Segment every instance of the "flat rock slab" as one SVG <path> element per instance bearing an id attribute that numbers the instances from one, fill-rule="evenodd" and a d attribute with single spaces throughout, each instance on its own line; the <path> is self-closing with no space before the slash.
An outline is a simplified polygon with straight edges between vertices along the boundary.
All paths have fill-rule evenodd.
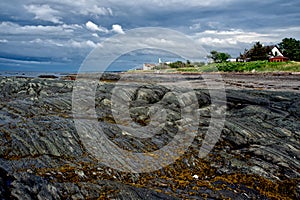
<path id="1" fill-rule="evenodd" d="M 201 74 L 194 75 L 166 74 L 115 74 L 104 76 L 98 84 L 94 99 L 96 118 L 77 114 L 72 112 L 72 93 L 76 77 L 55 79 L 48 78 L 0 77 L 0 199 L 154 199 L 222 199 L 226 198 L 239 199 L 300 199 L 300 99 L 300 76 L 296 74 L 262 74 L 256 75 L 234 74 L 222 74 L 226 95 L 226 118 L 222 133 L 216 144 L 206 157 L 201 158 L 197 155 L 210 125 L 213 107 L 206 81 L 216 81 L 213 74 L 207 74 L 204 79 Z M 78 132 L 74 123 L 74 117 L 91 120 L 100 125 L 106 137 L 121 149 L 131 152 L 141 153 L 154 152 L 164 147 L 176 138 L 176 134 L 183 129 L 189 134 L 191 121 L 182 119 L 183 115 L 180 105 L 189 106 L 197 102 L 199 116 L 198 129 L 194 139 L 189 148 L 175 162 L 154 171 L 142 173 L 122 172 L 104 164 L 105 162 L 96 159 L 87 148 Z M 147 132 L 138 132 L 127 123 L 131 121 L 138 127 L 146 127 L 154 116 L 158 116 L 157 132 L 150 137 L 138 138 L 134 136 Z M 118 121 L 114 115 L 118 110 L 127 109 L 130 115 Z M 117 107 L 113 107 L 112 95 L 116 95 Z M 174 92 L 183 93 L 184 99 L 178 99 Z M 189 98 L 191 92 L 195 94 L 196 102 Z"/>

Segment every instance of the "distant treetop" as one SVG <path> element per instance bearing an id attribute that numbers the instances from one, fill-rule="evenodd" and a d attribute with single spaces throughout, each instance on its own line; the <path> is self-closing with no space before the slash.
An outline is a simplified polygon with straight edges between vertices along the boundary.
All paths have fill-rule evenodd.
<path id="1" fill-rule="evenodd" d="M 281 43 L 278 44 L 279 47 L 282 52 L 283 52 L 284 56 L 288 57 L 290 60 L 299 61 L 300 61 L 300 41 L 293 38 L 284 38 Z"/>

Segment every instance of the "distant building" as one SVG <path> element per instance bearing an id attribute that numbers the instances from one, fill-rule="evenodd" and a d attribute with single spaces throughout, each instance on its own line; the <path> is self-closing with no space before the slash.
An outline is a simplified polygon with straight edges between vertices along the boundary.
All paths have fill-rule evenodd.
<path id="1" fill-rule="evenodd" d="M 249 62 L 252 60 L 250 58 L 242 57 L 243 58 L 239 57 L 235 59 L 237 60 L 235 61 L 240 62 Z"/>
<path id="2" fill-rule="evenodd" d="M 286 57 L 285 57 L 278 47 L 276 45 L 274 46 L 270 46 L 271 50 L 269 53 L 269 61 L 272 62 L 286 62 L 290 59 Z"/>
<path id="3" fill-rule="evenodd" d="M 144 63 L 143 66 L 143 70 L 153 70 L 153 68 L 157 66 L 156 64 L 146 63 Z"/>
<path id="4" fill-rule="evenodd" d="M 169 67 L 168 64 L 173 63 L 171 62 L 162 62 L 162 60 L 160 57 L 158 60 L 158 63 L 144 63 L 143 66 L 142 70 L 152 70 L 156 67 L 160 68 L 161 69 L 165 69 Z"/>
<path id="5" fill-rule="evenodd" d="M 225 61 L 229 62 L 236 62 L 238 60 L 235 58 L 230 58 Z"/>
<path id="6" fill-rule="evenodd" d="M 273 57 L 269 58 L 269 61 L 272 62 L 285 62 L 289 61 L 289 58 L 282 56 L 275 56 L 277 57 Z"/>
<path id="7" fill-rule="evenodd" d="M 285 62 L 289 60 L 289 58 L 285 57 L 278 47 L 279 46 L 273 45 L 269 45 L 271 46 L 264 46 L 265 52 L 267 53 L 267 57 L 265 59 L 269 60 L 271 62 Z M 239 62 L 247 62 L 251 61 L 250 55 L 251 53 L 251 49 L 246 51 L 237 58 L 238 63 Z"/>

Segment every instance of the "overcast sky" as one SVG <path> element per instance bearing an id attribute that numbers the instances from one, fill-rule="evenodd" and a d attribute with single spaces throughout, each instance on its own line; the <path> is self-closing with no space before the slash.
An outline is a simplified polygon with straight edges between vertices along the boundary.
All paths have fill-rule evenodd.
<path id="1" fill-rule="evenodd" d="M 265 44 L 276 44 L 286 37 L 300 38 L 300 0 L 281 1 L 277 0 L 264 1 L 260 0 L 189 0 L 151 0 L 127 1 L 119 0 L 1 0 L 0 5 L 0 65 L 7 70 L 14 69 L 18 66 L 39 66 L 44 69 L 57 68 L 61 66 L 67 66 L 71 69 L 76 69 L 91 50 L 101 44 L 101 42 L 115 34 L 125 34 L 128 30 L 140 27 L 161 27 L 173 29 L 182 32 L 194 40 L 196 45 L 202 45 L 207 51 L 214 50 L 225 51 L 235 57 L 246 48 L 250 48 L 254 42 L 259 41 Z"/>

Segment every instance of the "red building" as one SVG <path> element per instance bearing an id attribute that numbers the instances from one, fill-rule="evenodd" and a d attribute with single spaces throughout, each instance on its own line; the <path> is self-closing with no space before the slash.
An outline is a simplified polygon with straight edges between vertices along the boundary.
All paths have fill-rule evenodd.
<path id="1" fill-rule="evenodd" d="M 282 56 L 275 56 L 277 57 L 272 57 L 268 60 L 271 62 L 286 62 L 290 59 L 289 58 Z"/>

